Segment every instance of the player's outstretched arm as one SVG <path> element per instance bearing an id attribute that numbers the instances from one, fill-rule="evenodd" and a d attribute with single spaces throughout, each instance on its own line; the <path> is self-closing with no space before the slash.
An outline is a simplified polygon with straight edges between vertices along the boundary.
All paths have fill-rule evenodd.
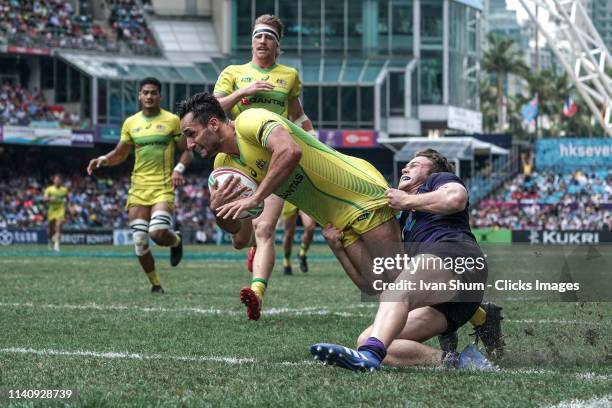
<path id="1" fill-rule="evenodd" d="M 177 147 L 182 153 L 177 164 L 174 168 L 171 178 L 172 187 L 176 188 L 177 187 L 184 185 L 184 172 L 189 165 L 193 159 L 193 152 L 187 148 L 187 144 L 185 136 L 183 134 L 176 142 Z"/>
<path id="2" fill-rule="evenodd" d="M 299 146 L 284 127 L 280 126 L 276 126 L 269 134 L 265 147 L 272 152 L 268 172 L 254 194 L 252 196 L 231 202 L 220 207 L 217 216 L 221 218 L 228 219 L 232 218 L 236 219 L 241 212 L 254 208 L 260 204 L 280 186 L 291 174 L 298 164 L 302 156 L 302 152 Z"/>
<path id="3" fill-rule="evenodd" d="M 119 142 L 115 148 L 110 152 L 97 158 L 91 160 L 88 165 L 87 170 L 88 175 L 90 175 L 97 169 L 101 167 L 106 167 L 118 165 L 126 160 L 132 150 L 132 145 Z"/>
<path id="4" fill-rule="evenodd" d="M 304 130 L 314 135 L 315 134 L 314 127 L 311 120 L 307 117 L 300 102 L 299 98 L 294 98 L 289 101 L 289 106 L 288 111 L 289 117 L 295 124 L 299 126 Z"/>
<path id="5" fill-rule="evenodd" d="M 467 204 L 468 197 L 466 188 L 458 183 L 451 182 L 442 185 L 434 191 L 422 194 L 409 194 L 401 190 L 395 189 L 390 189 L 386 191 L 388 202 L 391 208 L 402 210 L 411 210 L 427 212 L 437 214 L 452 214 L 464 210 Z"/>

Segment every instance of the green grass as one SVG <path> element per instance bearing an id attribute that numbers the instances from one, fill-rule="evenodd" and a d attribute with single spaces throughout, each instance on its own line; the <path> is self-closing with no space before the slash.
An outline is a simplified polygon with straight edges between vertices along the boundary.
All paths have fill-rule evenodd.
<path id="1" fill-rule="evenodd" d="M 149 294 L 149 285 L 130 248 L 96 247 L 64 247 L 62 254 L 51 254 L 41 247 L 21 246 L 0 249 L 0 387 L 39 388 L 73 387 L 78 397 L 71 405 L 92 406 L 321 406 L 542 406 L 575 399 L 584 400 L 611 395 L 612 383 L 612 309 L 609 303 L 577 303 L 504 301 L 506 356 L 498 364 L 502 370 L 493 374 L 423 369 L 385 369 L 373 374 L 357 374 L 311 363 L 308 346 L 314 342 L 329 341 L 353 345 L 361 330 L 371 323 L 375 309 L 374 303 L 361 303 L 360 296 L 326 248 L 316 246 L 311 253 L 311 271 L 304 275 L 295 268 L 294 276 L 284 277 L 277 268 L 268 289 L 263 318 L 258 322 L 248 322 L 236 295 L 249 278 L 244 266 L 244 254 L 218 247 L 186 247 L 186 258 L 178 268 L 170 269 L 166 251 L 155 249 L 158 268 L 166 294 L 161 296 Z M 524 276 L 526 267 L 516 267 L 516 248 L 500 247 L 495 260 L 514 276 Z M 115 358 L 83 355 L 77 352 L 122 353 Z M 470 341 L 467 327 L 461 330 L 460 347 Z M 246 358 L 241 364 L 214 358 Z M 32 349 L 27 353 L 16 352 L 22 349 Z"/>

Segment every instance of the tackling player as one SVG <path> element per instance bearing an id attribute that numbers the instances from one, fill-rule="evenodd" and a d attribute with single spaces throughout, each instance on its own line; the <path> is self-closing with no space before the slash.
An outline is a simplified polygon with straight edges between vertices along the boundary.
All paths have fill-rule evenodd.
<path id="1" fill-rule="evenodd" d="M 149 77 L 140 81 L 138 97 L 143 109 L 125 120 L 122 127 L 120 140 L 114 150 L 107 154 L 91 160 L 87 169 L 89 175 L 102 166 L 115 166 L 125 161 L 131 152 L 135 152 L 135 160 L 126 207 L 132 232 L 136 255 L 152 286 L 152 293 L 164 293 L 158 276 L 155 269 L 155 262 L 149 247 L 149 237 L 158 245 L 171 248 L 171 266 L 177 266 L 181 260 L 183 251 L 180 232 L 173 232 L 172 213 L 176 188 L 184 184 L 183 173 L 193 158 L 192 154 L 187 148 L 186 140 L 181 134 L 178 117 L 160 107 L 161 97 L 161 83 L 155 78 Z M 178 164 L 173 168 L 175 149 L 183 151 Z"/>
<path id="2" fill-rule="evenodd" d="M 225 153 L 226 159 L 243 164 L 260 186 L 252 196 L 223 204 L 217 204 L 215 189 L 211 193 L 211 206 L 220 227 L 236 236 L 248 236 L 250 223 L 236 219 L 241 212 L 256 207 L 271 194 L 275 194 L 293 204 L 308 214 L 319 224 L 333 224 L 343 232 L 341 242 L 353 262 L 368 261 L 381 254 L 381 242 L 395 236 L 399 243 L 400 229 L 395 217 L 396 211 L 388 207 L 385 195 L 388 185 L 383 176 L 369 162 L 339 153 L 280 115 L 261 109 L 250 109 L 244 112 L 233 122 L 226 118 L 224 110 L 212 95 L 199 93 L 180 103 L 177 108 L 181 123 L 181 129 L 187 139 L 188 147 L 196 152 L 203 158 L 211 158 L 220 153 Z M 354 283 L 365 290 L 368 285 L 367 276 L 347 271 Z"/>
<path id="3" fill-rule="evenodd" d="M 57 252 L 60 252 L 61 228 L 65 218 L 65 207 L 68 195 L 68 189 L 64 186 L 61 185 L 61 175 L 57 174 L 53 176 L 53 184 L 45 189 L 43 198 L 48 204 L 48 210 L 47 219 L 48 223 L 47 230 L 47 236 L 49 248 Z"/>
<path id="4" fill-rule="evenodd" d="M 303 232 L 302 239 L 298 255 L 300 269 L 303 273 L 308 271 L 307 252 L 312 241 L 316 226 L 316 222 L 308 215 L 286 200 L 282 210 L 282 219 L 284 223 L 283 249 L 284 253 L 283 266 L 284 270 L 284 274 L 288 275 L 292 274 L 291 259 L 291 255 L 293 243 L 293 239 L 296 229 L 298 213 L 302 221 L 303 227 Z"/>
<path id="5" fill-rule="evenodd" d="M 277 16 L 265 14 L 260 16 L 255 20 L 252 35 L 252 57 L 250 62 L 242 65 L 230 65 L 221 72 L 213 92 L 225 112 L 229 112 L 232 118 L 236 119 L 242 112 L 254 108 L 262 108 L 290 119 L 307 131 L 314 133 L 312 124 L 305 114 L 299 100 L 301 89 L 301 82 L 297 70 L 277 63 L 277 59 L 280 53 L 280 42 L 283 35 L 283 24 Z M 241 302 L 247 305 L 247 314 L 250 319 L 257 320 L 260 314 L 261 305 L 275 261 L 275 231 L 283 206 L 283 200 L 271 194 L 266 200 L 263 213 L 253 221 L 255 244 L 249 251 L 248 268 L 253 274 L 250 287 L 242 288 L 240 295 Z M 220 153 L 215 161 L 214 167 L 234 167 L 250 175 L 250 171 L 259 172 L 263 170 L 259 164 L 247 170 L 240 162 Z M 246 246 L 253 243 L 247 241 Z"/>
<path id="6" fill-rule="evenodd" d="M 483 295 L 487 274 L 486 258 L 477 244 L 469 226 L 468 195 L 464 183 L 454 174 L 448 160 L 433 149 L 419 152 L 403 169 L 398 189 L 389 189 L 386 193 L 390 207 L 403 210 L 400 220 L 406 252 L 412 259 L 424 260 L 401 273 L 394 283 L 414 282 L 413 289 L 393 291 L 389 289 L 382 293 L 378 311 L 374 323 L 362 333 L 358 340 L 359 348 L 354 350 L 338 345 L 321 343 L 311 346 L 311 352 L 316 358 L 353 370 L 375 370 L 382 363 L 401 366 L 420 365 L 441 365 L 458 368 L 471 367 L 485 370 L 493 368 L 474 346 L 468 346 L 461 354 L 453 350 L 437 350 L 421 343 L 434 336 L 456 334 L 456 330 L 476 315 Z M 501 351 L 503 344 L 501 337 L 499 308 L 492 304 L 485 304 L 486 318 L 475 332 L 487 347 L 487 351 Z M 344 251 L 339 242 L 339 231 L 327 226 L 323 232 L 335 253 Z M 461 289 L 422 289 L 421 282 L 447 283 L 451 281 L 464 283 Z M 349 264 L 345 268 L 355 267 Z"/>

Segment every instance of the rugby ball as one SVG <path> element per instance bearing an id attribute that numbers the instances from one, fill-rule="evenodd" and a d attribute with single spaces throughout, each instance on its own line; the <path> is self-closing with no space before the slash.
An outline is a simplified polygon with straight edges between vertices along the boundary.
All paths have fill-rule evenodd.
<path id="1" fill-rule="evenodd" d="M 240 181 L 237 188 L 247 187 L 247 190 L 240 194 L 240 198 L 244 198 L 252 196 L 255 192 L 258 186 L 256 181 L 238 169 L 226 167 L 222 167 L 214 170 L 210 175 L 208 181 L 209 191 L 211 189 L 216 180 L 219 189 L 231 176 L 238 177 Z M 258 207 L 242 212 L 238 218 L 243 219 L 255 218 L 260 215 L 264 208 L 264 203 L 262 202 Z"/>

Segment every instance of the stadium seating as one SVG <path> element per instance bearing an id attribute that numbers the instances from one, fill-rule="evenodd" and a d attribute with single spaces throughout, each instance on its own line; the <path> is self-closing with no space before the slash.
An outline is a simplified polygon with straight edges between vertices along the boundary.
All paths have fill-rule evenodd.
<path id="1" fill-rule="evenodd" d="M 521 174 L 505 184 L 501 191 L 487 199 L 480 202 L 478 207 L 472 210 L 471 216 L 472 226 L 480 228 L 488 228 L 492 227 L 518 229 L 575 230 L 612 230 L 612 170 L 598 170 L 589 172 L 578 171 L 566 174 L 557 174 L 550 172 L 534 173 L 529 176 Z"/>
<path id="2" fill-rule="evenodd" d="M 136 2 L 132 0 L 110 0 L 106 2 L 110 7 L 109 24 L 115 32 L 117 41 L 113 40 L 111 35 L 99 24 L 95 24 L 90 15 L 76 14 L 74 9 L 69 2 L 61 0 L 10 0 L 0 2 L 0 35 L 6 37 L 10 45 L 28 47 L 82 49 L 100 52 L 121 52 L 121 44 L 125 44 L 131 53 L 152 54 L 157 53 L 157 48 L 145 22 L 142 12 Z"/>
<path id="3" fill-rule="evenodd" d="M 127 213 L 124 209 L 129 187 L 129 175 L 110 178 L 90 178 L 77 175 L 67 178 L 65 184 L 70 189 L 69 202 L 66 213 L 66 227 L 72 229 L 103 228 L 124 228 L 128 226 Z M 0 199 L 0 228 L 36 228 L 45 226 L 46 204 L 43 200 L 44 189 L 51 182 L 42 177 L 15 176 L 0 178 L 0 189 L 3 193 Z M 177 223 L 181 228 L 205 232 L 212 237 L 214 226 L 214 216 L 208 211 L 209 197 L 207 186 L 207 177 L 191 175 L 186 175 L 186 184 L 178 191 L 175 214 Z"/>
<path id="4" fill-rule="evenodd" d="M 63 126 L 76 126 L 81 122 L 80 118 L 77 114 L 65 112 L 63 108 L 48 105 L 42 93 L 37 91 L 31 92 L 26 88 L 16 85 L 6 83 L 0 86 L 0 125 L 12 125 L 25 126 L 29 125 L 34 121 L 57 122 Z"/>

